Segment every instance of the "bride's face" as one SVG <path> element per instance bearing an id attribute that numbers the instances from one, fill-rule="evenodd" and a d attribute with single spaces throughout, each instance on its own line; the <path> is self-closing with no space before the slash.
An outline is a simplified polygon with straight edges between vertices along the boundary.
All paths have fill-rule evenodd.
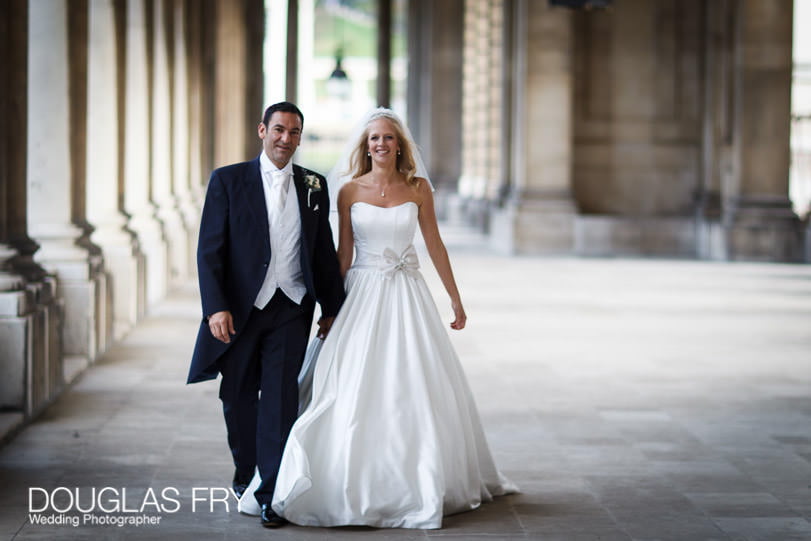
<path id="1" fill-rule="evenodd" d="M 367 139 L 367 150 L 372 158 L 373 162 L 382 164 L 396 159 L 399 148 L 397 135 L 393 125 L 389 120 L 381 118 L 373 121 L 369 124 Z"/>

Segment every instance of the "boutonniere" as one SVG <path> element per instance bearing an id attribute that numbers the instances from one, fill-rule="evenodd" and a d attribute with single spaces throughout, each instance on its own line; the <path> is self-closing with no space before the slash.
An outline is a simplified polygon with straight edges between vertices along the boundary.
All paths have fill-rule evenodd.
<path id="1" fill-rule="evenodd" d="M 308 190 L 308 207 L 311 207 L 311 197 L 312 193 L 319 192 L 322 190 L 321 182 L 318 176 L 310 174 L 312 175 L 305 175 L 304 179 L 304 183 Z"/>

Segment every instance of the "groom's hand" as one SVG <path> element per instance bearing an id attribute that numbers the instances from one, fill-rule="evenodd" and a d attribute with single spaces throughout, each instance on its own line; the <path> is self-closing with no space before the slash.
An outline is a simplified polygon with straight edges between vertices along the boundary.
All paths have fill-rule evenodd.
<path id="1" fill-rule="evenodd" d="M 236 333 L 233 323 L 233 318 L 230 311 L 220 311 L 211 315 L 208 320 L 209 328 L 212 334 L 216 339 L 226 343 L 230 343 L 230 337 Z"/>
<path id="2" fill-rule="evenodd" d="M 334 321 L 335 317 L 323 317 L 318 320 L 319 331 L 318 329 L 317 337 L 323 340 L 327 336 Z"/>

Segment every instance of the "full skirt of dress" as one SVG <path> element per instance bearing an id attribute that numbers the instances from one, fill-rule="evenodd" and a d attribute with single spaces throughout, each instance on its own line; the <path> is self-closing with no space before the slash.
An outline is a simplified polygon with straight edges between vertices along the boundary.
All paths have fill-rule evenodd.
<path id="1" fill-rule="evenodd" d="M 273 499 L 272 509 L 295 524 L 317 526 L 364 525 L 376 527 L 440 528 L 443 516 L 476 508 L 493 497 L 517 490 L 495 467 L 467 380 L 425 282 L 417 271 L 383 274 L 378 269 L 352 268 L 347 275 L 347 299 L 319 353 L 313 376 L 312 401 L 294 424 L 285 449 Z"/>

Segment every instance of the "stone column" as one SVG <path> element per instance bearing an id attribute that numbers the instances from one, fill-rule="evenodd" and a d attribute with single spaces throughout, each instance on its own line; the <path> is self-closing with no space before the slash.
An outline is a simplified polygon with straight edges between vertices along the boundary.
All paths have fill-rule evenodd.
<path id="1" fill-rule="evenodd" d="M 491 237 L 494 247 L 502 251 L 524 253 L 570 253 L 574 246 L 574 224 L 576 210 L 572 194 L 573 126 L 573 33 L 571 13 L 568 9 L 550 7 L 547 2 L 518 0 L 513 3 L 515 25 L 512 45 L 514 65 L 511 118 L 513 122 L 510 193 L 504 207 L 494 211 L 491 220 Z"/>
<path id="2" fill-rule="evenodd" d="M 111 275 L 113 303 L 113 333 L 115 338 L 121 338 L 138 320 L 138 276 L 139 252 L 137 240 L 127 228 L 127 217 L 119 210 L 119 143 L 117 39 L 113 0 L 90 0 L 89 5 L 87 112 L 87 151 L 86 155 L 87 189 L 86 205 L 88 218 L 95 228 L 90 239 L 103 250 L 106 267 Z"/>
<path id="3" fill-rule="evenodd" d="M 264 112 L 264 79 L 263 48 L 265 40 L 265 20 L 266 12 L 264 0 L 242 0 L 244 4 L 243 10 L 245 50 L 246 56 L 244 61 L 245 65 L 246 88 L 245 105 L 240 121 L 247 134 L 243 151 L 244 159 L 253 159 L 258 155 L 261 149 L 261 143 L 256 134 L 257 126 Z"/>
<path id="4" fill-rule="evenodd" d="M 191 147 L 195 128 L 191 123 L 190 112 L 190 86 L 189 59 L 190 53 L 187 43 L 187 32 L 184 0 L 173 0 L 172 8 L 174 13 L 172 38 L 173 56 L 172 126 L 173 136 L 173 193 L 182 223 L 185 248 L 184 252 L 178 256 L 184 259 L 178 266 L 180 271 L 178 278 L 182 281 L 187 280 L 192 274 L 195 267 L 195 250 L 200 210 L 192 195 L 191 176 Z"/>
<path id="5" fill-rule="evenodd" d="M 504 47 L 505 23 L 503 15 L 504 7 L 503 0 L 466 0 L 465 21 L 462 150 L 462 169 L 458 192 L 462 199 L 463 212 L 467 220 L 484 228 L 488 211 L 489 201 L 498 199 L 502 175 L 501 165 L 505 158 L 501 144 L 509 135 L 500 129 L 504 113 L 503 90 L 505 77 L 503 71 L 505 62 Z M 449 213 L 449 218 L 453 220 L 453 214 Z"/>
<path id="6" fill-rule="evenodd" d="M 437 191 L 438 212 L 442 212 L 444 194 L 455 194 L 461 171 L 462 124 L 462 84 L 464 0 L 450 0 L 439 2 L 428 0 L 410 0 L 408 19 L 409 64 L 408 69 L 408 123 L 416 142 L 420 146 L 425 163 Z"/>
<path id="7" fill-rule="evenodd" d="M 188 121 L 186 132 L 188 148 L 188 195 L 190 206 L 184 207 L 184 220 L 187 225 L 189 236 L 189 272 L 194 274 L 196 267 L 196 249 L 200 215 L 209 171 L 204 158 L 207 154 L 207 150 L 211 135 L 206 132 L 206 127 L 210 121 L 209 112 L 206 106 L 206 70 L 203 60 L 206 41 L 203 32 L 203 18 L 207 15 L 196 8 L 189 9 L 189 3 L 184 10 L 185 43 L 187 51 Z M 193 215 L 188 213 L 193 208 Z"/>
<path id="8" fill-rule="evenodd" d="M 165 227 L 165 235 L 168 242 L 169 268 L 168 285 L 175 285 L 189 275 L 188 262 L 189 240 L 178 204 L 178 199 L 174 191 L 176 158 L 179 150 L 175 145 L 174 129 L 175 113 L 173 103 L 175 91 L 174 84 L 174 37 L 175 25 L 173 8 L 174 0 L 156 0 L 154 4 L 153 21 L 153 52 L 152 79 L 153 91 L 151 143 L 152 173 L 152 195 L 154 203 L 158 206 L 158 216 Z"/>
<path id="9" fill-rule="evenodd" d="M 725 175 L 729 172 L 731 122 L 728 113 L 731 95 L 731 56 L 734 35 L 728 21 L 732 20 L 732 10 L 729 0 L 704 3 L 704 40 L 703 61 L 704 83 L 701 149 L 701 172 L 696 204 L 696 216 L 698 227 L 698 240 L 697 253 L 700 258 L 726 260 L 724 233 L 720 225 L 722 195 Z"/>
<path id="10" fill-rule="evenodd" d="M 28 67 L 28 82 L 27 151 L 28 160 L 27 181 L 28 190 L 27 207 L 28 232 L 41 246 L 34 259 L 58 278 L 60 292 L 65 304 L 63 339 L 66 377 L 70 379 L 96 357 L 100 344 L 105 342 L 99 331 L 104 329 L 105 293 L 101 258 L 92 252 L 93 247 L 82 247 L 77 244 L 84 232 L 73 221 L 84 217 L 75 213 L 84 207 L 84 191 L 73 185 L 80 178 L 74 175 L 72 148 L 73 138 L 85 136 L 81 129 L 83 122 L 72 122 L 71 112 L 74 108 L 69 95 L 68 22 L 68 1 L 56 0 L 51 2 L 31 2 L 29 6 Z M 81 77 L 81 71 L 77 70 L 73 77 Z"/>
<path id="11" fill-rule="evenodd" d="M 378 106 L 385 107 L 391 107 L 391 61 L 392 49 L 391 45 L 392 35 L 392 0 L 378 0 L 377 30 L 378 34 L 377 41 L 377 84 L 376 93 Z"/>
<path id="12" fill-rule="evenodd" d="M 241 3 L 224 0 L 218 0 L 217 4 L 215 100 L 216 104 L 214 132 L 215 136 L 214 167 L 244 160 L 248 134 L 242 122 L 246 101 L 247 84 L 244 59 L 246 54 L 243 36 L 244 28 L 242 17 Z"/>
<path id="13" fill-rule="evenodd" d="M 734 170 L 732 196 L 725 201 L 724 213 L 729 258 L 736 259 L 779 261 L 800 261 L 803 257 L 803 231 L 788 198 L 790 153 L 790 116 L 792 68 L 792 27 L 793 3 L 789 0 L 745 0 L 737 4 L 738 36 L 736 55 Z"/>
<path id="14" fill-rule="evenodd" d="M 312 83 L 315 79 L 315 14 L 316 0 L 296 0 L 297 8 L 297 13 L 295 22 L 296 28 L 297 43 L 295 51 L 288 51 L 288 65 L 295 66 L 297 72 L 295 88 L 296 92 L 294 99 L 289 100 L 305 107 L 305 121 L 307 123 L 306 104 L 316 103 L 316 88 Z M 293 24 L 292 20 L 288 21 L 288 33 Z M 288 44 L 291 36 L 288 34 Z M 354 94 L 355 85 L 352 85 Z M 291 57 L 296 56 L 294 61 Z"/>
<path id="15" fill-rule="evenodd" d="M 299 26 L 298 22 L 299 4 L 298 0 L 288 0 L 287 5 L 287 47 L 285 89 L 286 99 L 293 102 L 297 101 L 298 91 L 298 50 Z"/>
<path id="16" fill-rule="evenodd" d="M 216 5 L 214 101 L 214 168 L 252 158 L 259 154 L 260 145 L 256 135 L 256 128 L 262 116 L 262 57 L 264 29 L 264 5 L 261 0 L 217 0 Z M 288 84 L 295 84 L 295 80 L 288 79 Z M 289 7 L 299 4 L 291 1 Z M 288 37 L 295 33 L 289 29 Z"/>
<path id="17" fill-rule="evenodd" d="M 147 11 L 148 6 L 144 0 L 129 0 L 127 4 L 126 23 L 126 84 L 124 104 L 125 111 L 124 148 L 124 209 L 131 217 L 129 226 L 137 235 L 140 247 L 146 259 L 143 277 L 139 277 L 138 295 L 139 318 L 147 306 L 163 298 L 166 294 L 168 273 L 167 245 L 163 232 L 163 225 L 157 217 L 156 208 L 151 199 L 151 147 L 150 139 L 152 108 L 150 75 L 151 63 L 148 52 L 151 32 L 151 24 Z"/>

